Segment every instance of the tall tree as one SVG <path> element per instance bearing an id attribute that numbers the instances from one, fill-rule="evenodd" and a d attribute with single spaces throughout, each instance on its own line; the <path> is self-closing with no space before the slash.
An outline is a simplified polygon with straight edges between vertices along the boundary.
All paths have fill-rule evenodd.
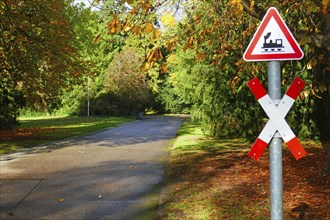
<path id="1" fill-rule="evenodd" d="M 156 28 L 157 12 L 167 1 L 149 1 L 127 1 L 130 6 L 125 10 L 112 11 L 112 16 L 109 20 L 108 26 L 110 34 L 134 34 L 139 37 L 144 37 L 148 32 L 158 37 L 158 43 L 145 47 L 145 70 L 160 63 L 160 57 L 168 60 L 168 77 L 162 92 L 168 92 L 167 101 L 177 104 L 169 99 L 170 95 L 176 97 L 186 104 L 190 102 L 194 115 L 203 121 L 205 125 L 204 129 L 213 136 L 232 135 L 238 135 L 248 137 L 259 132 L 262 126 L 259 120 L 255 120 L 256 114 L 261 109 L 252 104 L 254 99 L 247 89 L 246 82 L 252 77 L 257 76 L 265 81 L 266 66 L 260 63 L 247 63 L 242 59 L 242 55 L 258 25 L 268 8 L 273 6 L 277 8 L 302 47 L 305 55 L 304 59 L 292 62 L 288 61 L 282 63 L 282 85 L 288 85 L 296 75 L 304 79 L 307 85 L 288 118 L 294 129 L 302 137 L 318 139 L 320 137 L 325 147 L 329 149 L 329 99 L 329 56 L 329 0 L 315 1 L 311 0 L 305 1 L 284 0 L 280 1 L 269 0 L 263 1 L 234 0 L 214 1 L 181 1 L 186 9 L 186 18 L 179 23 L 176 34 L 166 38 L 166 34 L 160 39 Z M 164 55 L 163 49 L 171 50 L 172 61 Z M 117 5 L 124 5 L 124 1 L 118 1 Z M 195 62 L 191 62 L 191 56 L 194 56 Z M 155 78 L 164 76 L 155 74 Z M 189 53 L 186 58 L 183 52 Z"/>
<path id="2" fill-rule="evenodd" d="M 113 61 L 109 67 L 108 72 L 108 78 L 107 83 L 108 91 L 117 99 L 115 104 L 121 114 L 135 114 L 144 111 L 146 108 L 151 106 L 153 99 L 151 92 L 147 83 L 147 79 L 141 68 L 142 61 L 139 55 L 134 48 L 127 48 L 121 52 L 116 54 Z"/>
<path id="3" fill-rule="evenodd" d="M 22 94 L 28 105 L 42 109 L 48 109 L 51 105 L 55 104 L 55 99 L 60 95 L 60 88 L 65 86 L 82 72 L 75 56 L 75 50 L 71 45 L 71 40 L 72 34 L 69 23 L 64 14 L 65 6 L 64 2 L 60 0 L 49 1 L 45 0 L 28 0 L 22 1 L 8 0 L 0 1 L 0 32 L 3 34 L 0 40 L 1 48 L 1 85 L 6 86 L 4 80 L 10 81 L 11 89 L 7 88 L 8 97 L 18 93 Z M 14 102 L 18 107 L 20 103 L 15 99 Z M 6 106 L 4 102 L 0 105 Z M 18 112 L 18 108 L 14 111 Z"/>

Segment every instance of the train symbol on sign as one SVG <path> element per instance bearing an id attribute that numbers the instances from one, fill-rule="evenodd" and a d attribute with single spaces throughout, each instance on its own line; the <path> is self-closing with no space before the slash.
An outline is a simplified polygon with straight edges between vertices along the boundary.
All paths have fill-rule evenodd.
<path id="1" fill-rule="evenodd" d="M 267 41 L 267 39 L 271 36 L 271 32 L 269 32 L 264 36 L 264 40 L 263 47 L 260 47 L 266 51 L 264 52 L 268 52 L 269 49 L 269 52 L 284 52 L 283 40 L 281 39 L 275 39 L 275 41 L 273 44 L 273 40 L 269 40 L 268 44 Z"/>

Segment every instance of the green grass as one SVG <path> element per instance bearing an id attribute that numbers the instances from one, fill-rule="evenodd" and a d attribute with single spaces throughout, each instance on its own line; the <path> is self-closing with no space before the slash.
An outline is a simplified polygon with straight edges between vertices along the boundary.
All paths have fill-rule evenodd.
<path id="1" fill-rule="evenodd" d="M 247 156 L 252 144 L 240 139 L 225 139 L 215 140 L 204 135 L 199 124 L 186 120 L 177 133 L 177 137 L 170 146 L 170 154 L 167 165 L 165 179 L 165 189 L 162 196 L 164 201 L 162 205 L 163 215 L 159 218 L 168 220 L 185 219 L 197 220 L 230 219 L 236 220 L 251 219 L 265 220 L 270 218 L 269 153 L 268 147 L 259 160 L 255 161 Z M 283 143 L 283 150 L 284 196 L 284 219 L 298 219 L 300 214 L 294 211 L 295 207 L 302 201 L 308 201 L 310 208 L 304 212 L 306 219 L 323 219 L 327 214 L 321 209 L 315 208 L 324 205 L 324 182 L 329 182 L 329 178 L 320 173 L 323 167 L 322 160 L 325 161 L 326 156 L 319 143 L 306 140 L 302 142 L 309 155 L 303 159 L 296 162 L 287 146 Z M 312 206 L 310 198 L 319 198 Z M 296 192 L 305 188 L 304 193 Z M 314 180 L 320 183 L 309 184 Z M 286 187 L 286 184 L 298 187 Z"/>
<path id="2" fill-rule="evenodd" d="M 244 140 L 234 139 L 217 140 L 206 137 L 203 133 L 199 124 L 191 122 L 187 119 L 177 133 L 177 137 L 170 147 L 170 157 L 167 168 L 166 175 L 166 193 L 165 191 L 166 202 L 164 206 L 165 219 L 244 219 L 236 205 L 243 206 L 243 202 L 250 202 L 248 201 L 237 201 L 236 197 L 232 199 L 227 194 L 223 194 L 222 190 L 214 185 L 215 178 L 211 172 L 217 173 L 220 167 L 212 167 L 220 160 L 225 162 L 219 166 L 225 168 L 230 166 L 232 160 L 231 157 L 237 152 L 246 154 L 248 145 Z"/>
<path id="3" fill-rule="evenodd" d="M 104 129 L 114 127 L 133 120 L 132 118 L 108 117 L 61 117 L 57 116 L 58 117 L 25 117 L 19 119 L 20 124 L 17 128 L 10 130 L 0 131 L 0 153 L 3 154 L 16 151 L 20 149 L 33 147 L 37 145 L 51 142 L 75 136 L 79 136 Z"/>

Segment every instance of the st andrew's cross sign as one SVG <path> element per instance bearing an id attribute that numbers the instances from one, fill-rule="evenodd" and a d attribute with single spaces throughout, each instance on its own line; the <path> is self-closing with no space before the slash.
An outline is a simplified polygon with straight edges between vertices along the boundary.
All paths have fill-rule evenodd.
<path id="1" fill-rule="evenodd" d="M 254 78 L 248 82 L 248 85 L 254 95 L 270 119 L 262 131 L 249 152 L 248 155 L 254 159 L 258 160 L 264 150 L 273 137 L 276 131 L 278 131 L 286 144 L 287 144 L 293 155 L 297 160 L 306 155 L 306 152 L 301 145 L 299 141 L 287 123 L 284 118 L 288 112 L 304 86 L 305 82 L 299 78 L 295 78 L 293 82 L 280 102 L 277 107 L 266 91 L 258 79 L 259 78 Z"/>

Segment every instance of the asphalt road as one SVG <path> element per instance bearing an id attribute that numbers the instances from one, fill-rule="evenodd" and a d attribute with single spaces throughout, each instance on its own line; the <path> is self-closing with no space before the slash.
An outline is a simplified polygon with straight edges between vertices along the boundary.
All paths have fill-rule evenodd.
<path id="1" fill-rule="evenodd" d="M 28 219 L 39 220 L 62 219 L 140 219 L 145 217 L 147 213 L 153 213 L 157 208 L 160 188 L 163 178 L 168 143 L 175 135 L 182 122 L 182 117 L 152 117 L 126 124 L 116 128 L 76 139 L 63 141 L 44 148 L 39 148 L 32 151 L 10 157 L 2 157 L 0 183 L 0 219 Z"/>

